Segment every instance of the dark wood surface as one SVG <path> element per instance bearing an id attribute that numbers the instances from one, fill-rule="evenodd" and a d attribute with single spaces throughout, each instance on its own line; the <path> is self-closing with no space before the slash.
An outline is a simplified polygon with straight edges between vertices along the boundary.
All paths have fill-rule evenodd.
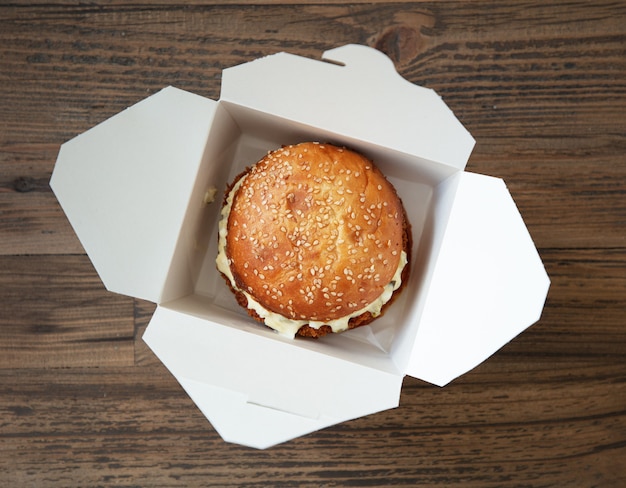
<path id="1" fill-rule="evenodd" d="M 176 4 L 166 0 L 53 1 L 0 2 L 0 486 L 267 486 L 624 487 L 626 479 L 626 2 L 333 2 L 213 2 Z M 505 178 L 533 237 L 553 283 L 541 320 L 480 366 L 443 389 L 406 377 L 400 407 L 323 430 L 268 450 L 259 451 L 224 443 L 140 338 L 155 305 L 106 292 L 47 185 L 60 144 L 168 84 L 212 98 L 219 98 L 221 69 L 283 50 L 317 59 L 325 49 L 348 43 L 368 44 L 386 52 L 407 80 L 436 89 L 478 141 L 467 170 Z"/>

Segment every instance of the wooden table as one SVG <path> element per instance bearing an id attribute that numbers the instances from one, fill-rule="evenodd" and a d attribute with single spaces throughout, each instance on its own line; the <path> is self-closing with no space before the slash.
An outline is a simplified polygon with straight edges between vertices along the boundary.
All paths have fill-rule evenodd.
<path id="1" fill-rule="evenodd" d="M 51 2 L 18 0 L 0 4 L 0 477 L 1 486 L 306 486 L 621 487 L 626 484 L 626 4 L 622 2 L 338 2 L 327 0 L 316 3 L 210 2 L 178 6 L 172 1 Z M 324 50 L 348 43 L 367 44 L 387 53 L 407 80 L 437 90 L 478 141 L 467 170 L 505 178 L 533 237 L 553 283 L 540 322 L 536 324 L 480 366 L 443 389 L 406 377 L 399 408 L 351 421 L 261 452 L 223 442 L 171 375 L 140 340 L 155 305 L 106 292 L 47 184 L 60 144 L 168 84 L 212 98 L 219 98 L 221 69 L 282 50 L 318 59 Z"/>

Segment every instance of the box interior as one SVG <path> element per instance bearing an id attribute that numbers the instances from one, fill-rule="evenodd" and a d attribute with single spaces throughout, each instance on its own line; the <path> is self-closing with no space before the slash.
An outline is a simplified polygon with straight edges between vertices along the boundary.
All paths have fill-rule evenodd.
<path id="1" fill-rule="evenodd" d="M 371 367 L 402 374 L 411 349 L 411 337 L 415 335 L 428 281 L 432 273 L 437 250 L 454 194 L 454 175 L 458 173 L 457 169 L 363 141 L 332 134 L 318 128 L 297 123 L 221 100 L 218 105 L 186 216 L 182 225 L 174 258 L 165 284 L 161 306 L 192 314 L 227 327 L 243 329 L 267 340 L 290 341 L 250 318 L 245 310 L 237 304 L 216 266 L 218 224 L 225 188 L 241 172 L 264 156 L 267 152 L 283 145 L 313 140 L 344 145 L 363 153 L 377 165 L 395 187 L 404 204 L 412 227 L 413 243 L 410 280 L 401 294 L 382 316 L 369 325 L 316 340 L 297 338 L 292 341 L 294 346 L 318 351 Z M 212 203 L 205 203 L 205 193 L 212 188 L 218 190 Z"/>

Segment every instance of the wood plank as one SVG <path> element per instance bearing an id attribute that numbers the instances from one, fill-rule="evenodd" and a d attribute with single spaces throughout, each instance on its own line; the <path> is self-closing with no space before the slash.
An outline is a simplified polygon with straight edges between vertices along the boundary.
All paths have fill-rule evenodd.
<path id="1" fill-rule="evenodd" d="M 573 357 L 581 359 L 598 357 L 609 358 L 626 366 L 626 251 L 622 249 L 589 249 L 585 250 L 545 250 L 541 253 L 552 284 L 540 322 L 513 341 L 507 351 L 533 358 L 548 354 Z"/>
<path id="2" fill-rule="evenodd" d="M 49 184 L 53 166 L 61 143 L 45 143 L 11 142 L 7 140 L 4 145 L 0 144 L 0 227 L 0 255 L 17 254 L 81 254 L 85 252 L 51 191 Z"/>
<path id="3" fill-rule="evenodd" d="M 59 254 L 84 254 L 84 250 L 52 192 L 48 190 L 41 191 L 33 190 L 26 194 L 20 191 L 10 192 L 4 192 L 0 191 L 0 255 Z M 38 180 L 32 180 L 28 177 L 22 177 L 14 184 L 36 185 Z"/>
<path id="4" fill-rule="evenodd" d="M 86 256 L 0 256 L 0 336 L 0 368 L 33 368 L 96 366 L 100 367 L 130 365 L 134 364 L 134 337 L 133 300 L 106 291 Z"/>

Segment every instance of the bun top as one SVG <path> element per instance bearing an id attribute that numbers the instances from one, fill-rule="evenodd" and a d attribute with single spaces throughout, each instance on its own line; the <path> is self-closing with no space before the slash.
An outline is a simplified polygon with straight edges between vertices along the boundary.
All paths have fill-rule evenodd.
<path id="1" fill-rule="evenodd" d="M 367 306 L 381 295 L 398 268 L 403 247 L 404 215 L 402 204 L 393 187 L 371 161 L 353 151 L 327 144 L 304 143 L 284 147 L 268 154 L 240 178 L 227 223 L 226 251 L 233 277 L 238 287 L 248 293 L 265 308 L 293 320 L 328 321 L 346 316 Z"/>

